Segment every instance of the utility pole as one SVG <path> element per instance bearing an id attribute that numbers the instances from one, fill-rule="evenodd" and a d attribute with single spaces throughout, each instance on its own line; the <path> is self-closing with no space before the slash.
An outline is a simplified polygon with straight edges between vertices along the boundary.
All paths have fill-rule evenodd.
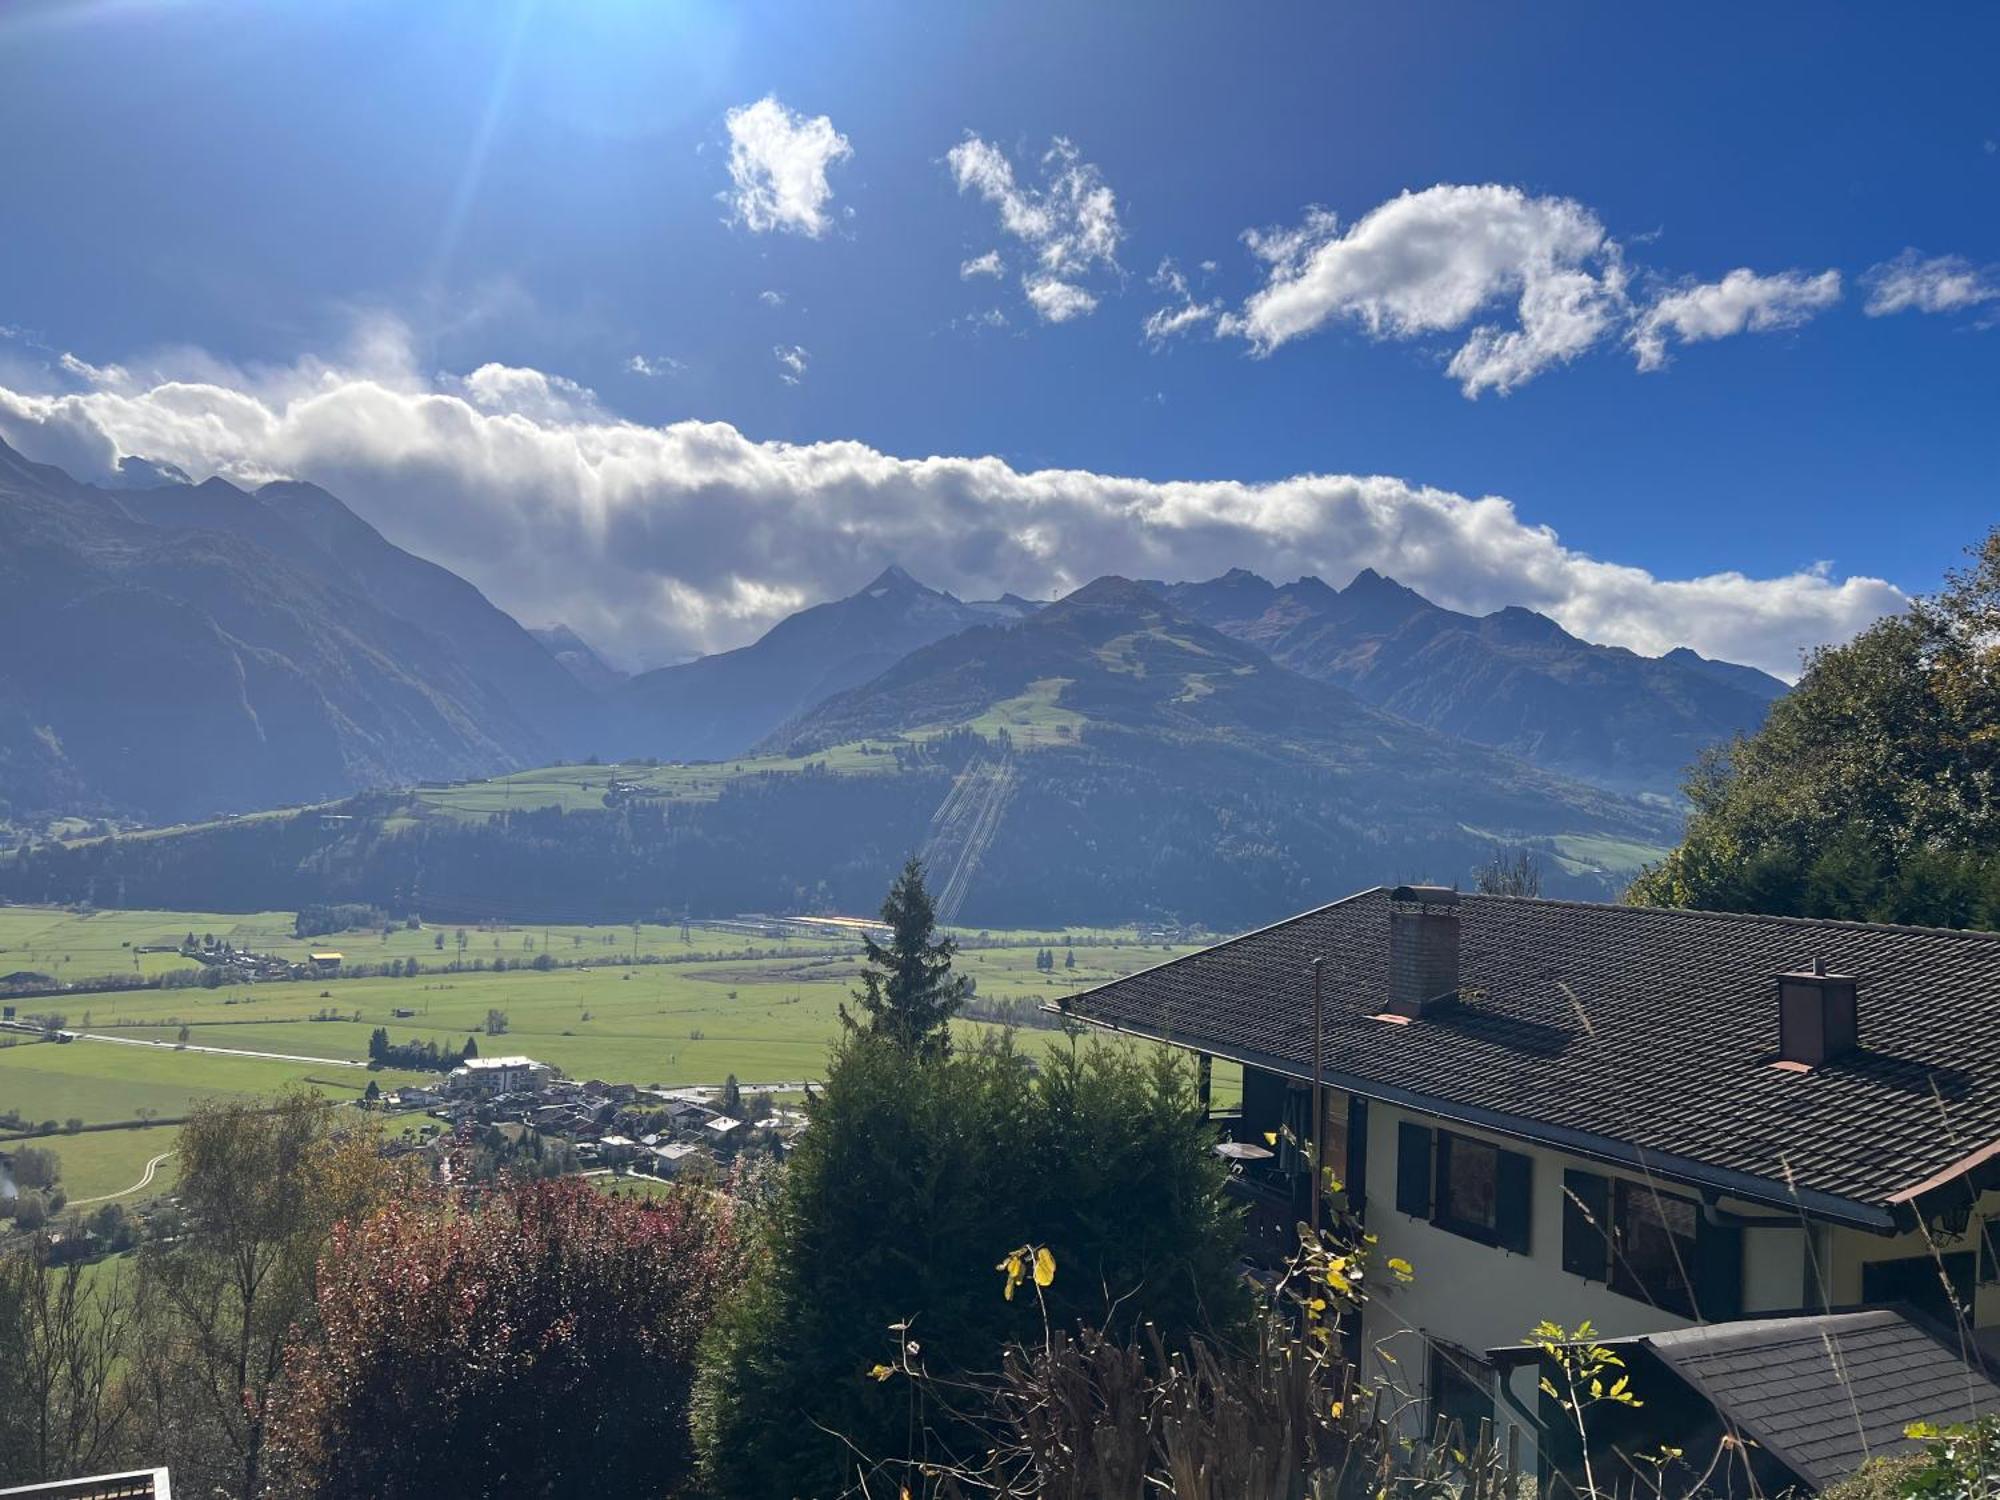
<path id="1" fill-rule="evenodd" d="M 1311 1187 L 1310 1222 L 1316 1241 L 1321 1227 L 1323 1187 L 1325 1179 L 1325 1129 L 1323 1083 L 1323 957 L 1312 959 L 1313 993 L 1312 1022 L 1312 1140 L 1313 1178 Z"/>

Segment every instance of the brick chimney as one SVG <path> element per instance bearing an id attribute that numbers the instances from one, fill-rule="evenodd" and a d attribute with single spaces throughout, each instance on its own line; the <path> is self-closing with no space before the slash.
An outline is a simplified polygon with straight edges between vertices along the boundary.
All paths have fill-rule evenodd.
<path id="1" fill-rule="evenodd" d="M 1459 983 L 1459 894 L 1453 889 L 1437 886 L 1399 886 L 1390 893 L 1389 988 L 1387 1015 L 1413 1020 L 1420 1018 L 1438 1003 L 1456 999 Z"/>
<path id="2" fill-rule="evenodd" d="M 1816 958 L 1809 970 L 1777 974 L 1780 1029 L 1780 1062 L 1802 1068 L 1815 1067 L 1854 1051 L 1858 1044 L 1857 979 L 1828 973 L 1822 961 Z"/>

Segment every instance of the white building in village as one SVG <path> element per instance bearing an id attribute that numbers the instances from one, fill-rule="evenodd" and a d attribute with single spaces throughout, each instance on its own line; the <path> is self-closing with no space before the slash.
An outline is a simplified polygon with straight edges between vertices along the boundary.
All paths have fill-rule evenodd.
<path id="1" fill-rule="evenodd" d="M 453 1092 L 492 1095 L 514 1092 L 534 1087 L 552 1077 L 555 1071 L 552 1066 L 524 1056 L 490 1058 L 478 1057 L 468 1059 L 450 1072 L 449 1085 Z"/>

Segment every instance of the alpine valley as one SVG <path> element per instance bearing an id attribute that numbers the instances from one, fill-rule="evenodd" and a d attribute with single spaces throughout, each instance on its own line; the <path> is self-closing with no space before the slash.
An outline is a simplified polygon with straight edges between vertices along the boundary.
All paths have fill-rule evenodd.
<path id="1" fill-rule="evenodd" d="M 907 852 L 925 855 L 947 919 L 990 924 L 1168 919 L 1240 927 L 1385 877 L 1461 880 L 1500 849 L 1540 852 L 1552 892 L 1608 896 L 1679 835 L 1678 777 L 1704 748 L 1754 730 L 1785 685 L 1759 672 L 1678 650 L 1656 659 L 1586 642 L 1524 608 L 1464 616 L 1368 570 L 1339 590 L 1311 577 L 1280 586 L 1240 570 L 1203 583 L 1096 579 L 1056 602 L 959 600 L 892 566 L 853 595 L 804 609 L 742 648 L 630 676 L 565 625 L 527 631 L 462 579 L 393 545 L 326 491 L 305 483 L 188 485 L 155 466 L 135 466 L 129 488 L 90 487 L 0 447 L 0 814 L 11 849 L 0 857 L 0 895 L 22 900 L 243 909 L 349 900 L 463 920 L 866 909 Z"/>

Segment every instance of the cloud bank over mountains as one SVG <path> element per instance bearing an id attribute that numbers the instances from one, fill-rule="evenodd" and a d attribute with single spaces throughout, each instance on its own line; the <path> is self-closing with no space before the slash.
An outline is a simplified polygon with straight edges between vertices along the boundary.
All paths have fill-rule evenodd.
<path id="1" fill-rule="evenodd" d="M 0 388 L 0 436 L 29 456 L 95 480 L 131 455 L 249 484 L 285 476 L 324 484 L 395 540 L 460 572 L 529 624 L 563 620 L 627 663 L 648 664 L 743 643 L 803 604 L 849 592 L 891 560 L 964 597 L 1057 594 L 1100 574 L 1199 579 L 1239 565 L 1282 580 L 1314 573 L 1336 584 L 1371 566 L 1452 607 L 1482 612 L 1513 603 L 1541 609 L 1581 636 L 1654 654 L 1680 644 L 1794 677 L 1802 648 L 1847 637 L 1904 600 L 1890 583 L 1813 567 L 1766 579 L 1729 571 L 1678 581 L 1578 553 L 1499 496 L 1468 497 L 1391 476 L 1301 475 L 1269 483 L 1158 481 L 1078 470 L 1020 471 L 996 456 L 901 458 L 856 442 L 761 442 L 720 421 L 649 427 L 618 418 L 584 385 L 542 371 L 490 364 L 463 376 L 421 373 L 399 324 L 369 324 L 340 358 L 245 371 L 195 353 L 103 366 L 54 361 L 33 380 L 16 370 Z"/>

